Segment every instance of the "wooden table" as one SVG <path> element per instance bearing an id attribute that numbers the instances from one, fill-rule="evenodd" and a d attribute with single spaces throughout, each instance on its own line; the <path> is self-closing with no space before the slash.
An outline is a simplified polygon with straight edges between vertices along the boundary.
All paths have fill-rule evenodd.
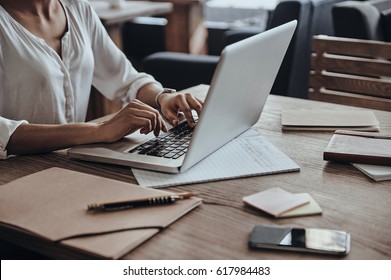
<path id="1" fill-rule="evenodd" d="M 206 48 L 207 31 L 204 25 L 204 16 L 203 11 L 205 0 L 152 0 L 150 1 L 125 1 L 120 9 L 111 9 L 108 1 L 91 1 L 92 5 L 108 31 L 110 35 L 120 48 L 122 47 L 121 31 L 119 27 L 125 22 L 139 16 L 166 15 L 168 22 L 166 28 L 166 47 L 167 51 L 185 52 L 195 54 L 206 54 Z"/>
<path id="2" fill-rule="evenodd" d="M 117 9 L 111 8 L 108 1 L 91 1 L 92 6 L 101 20 L 103 24 L 106 28 L 110 36 L 119 48 L 122 49 L 122 25 L 126 22 L 140 16 L 150 16 L 163 14 L 167 14 L 172 12 L 173 6 L 171 3 L 163 2 L 139 1 L 125 1 L 122 5 L 122 7 Z"/>
<path id="3" fill-rule="evenodd" d="M 123 257 L 130 259 L 333 259 L 333 257 L 285 252 L 250 250 L 247 246 L 248 236 L 254 226 L 260 224 L 286 225 L 344 230 L 352 234 L 352 244 L 351 253 L 344 259 L 391 259 L 391 181 L 374 182 L 352 166 L 322 161 L 322 154 L 332 135 L 332 132 L 281 132 L 281 109 L 308 108 L 317 109 L 358 108 L 321 102 L 271 95 L 268 99 L 260 120 L 255 126 L 264 136 L 301 166 L 301 171 L 297 172 L 197 184 L 171 188 L 176 191 L 197 191 L 204 200 L 203 204 L 133 251 Z M 15 157 L 0 162 L 0 185 L 29 174 L 55 166 L 116 179 L 131 183 L 136 183 L 131 171 L 125 167 L 92 163 L 70 160 L 60 153 Z M 272 187 L 279 187 L 294 193 L 310 193 L 323 209 L 323 215 L 294 218 L 276 219 L 244 206 L 241 198 Z M 3 241 L 0 244 L 1 258 L 42 258 L 42 256 L 27 251 Z M 391 112 L 375 111 L 382 132 L 391 133 Z M 201 97 L 206 91 L 205 87 L 201 86 L 190 90 Z"/>

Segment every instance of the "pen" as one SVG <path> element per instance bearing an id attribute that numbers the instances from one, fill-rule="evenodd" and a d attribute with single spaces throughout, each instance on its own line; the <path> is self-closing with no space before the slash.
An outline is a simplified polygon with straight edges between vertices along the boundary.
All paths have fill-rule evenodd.
<path id="1" fill-rule="evenodd" d="M 148 206 L 158 205 L 171 204 L 181 199 L 186 199 L 190 198 L 196 194 L 192 192 L 184 192 L 186 193 L 181 193 L 170 195 L 156 196 L 139 199 L 134 200 L 118 201 L 114 202 L 98 203 L 90 204 L 86 207 L 88 211 L 113 211 L 117 210 L 128 209 L 137 207 Z"/>

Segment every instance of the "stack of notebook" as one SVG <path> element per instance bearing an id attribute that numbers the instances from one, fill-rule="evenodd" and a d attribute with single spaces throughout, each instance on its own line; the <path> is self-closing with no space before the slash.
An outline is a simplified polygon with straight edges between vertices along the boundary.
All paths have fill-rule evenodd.
<path id="1" fill-rule="evenodd" d="M 281 117 L 282 131 L 333 131 L 335 133 L 324 153 L 324 159 L 326 160 L 350 163 L 359 170 L 372 179 L 376 181 L 391 180 L 390 154 L 391 137 L 383 134 L 369 132 L 379 132 L 379 122 L 373 112 L 365 109 L 347 110 L 324 110 L 299 109 L 295 110 L 283 110 Z M 358 131 L 366 131 L 363 133 Z"/>
<path id="2" fill-rule="evenodd" d="M 365 132 L 360 132 L 337 130 L 332 137 L 324 152 L 324 160 L 343 162 L 346 163 L 350 163 L 375 181 L 379 181 L 391 179 L 391 135 L 389 134 Z"/>

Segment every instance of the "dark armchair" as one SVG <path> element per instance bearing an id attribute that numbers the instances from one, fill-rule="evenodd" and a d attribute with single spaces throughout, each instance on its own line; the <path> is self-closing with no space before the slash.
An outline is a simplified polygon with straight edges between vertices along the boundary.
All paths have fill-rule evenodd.
<path id="1" fill-rule="evenodd" d="M 373 0 L 369 1 L 360 2 L 356 1 L 348 1 L 340 3 L 334 5 L 332 11 L 335 33 L 336 36 L 341 37 L 383 41 L 391 41 L 391 0 Z"/>

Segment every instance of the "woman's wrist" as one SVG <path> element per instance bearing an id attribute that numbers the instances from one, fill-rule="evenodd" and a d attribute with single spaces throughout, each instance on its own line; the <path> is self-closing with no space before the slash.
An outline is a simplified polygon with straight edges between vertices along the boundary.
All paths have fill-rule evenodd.
<path id="1" fill-rule="evenodd" d="M 163 97 L 170 95 L 174 93 L 176 93 L 176 91 L 175 89 L 167 88 L 163 88 L 163 90 L 156 95 L 155 100 L 155 104 L 156 108 L 161 109 L 161 100 L 165 98 Z"/>
<path id="2" fill-rule="evenodd" d="M 85 136 L 86 138 L 82 141 L 93 143 L 106 142 L 105 135 L 102 128 L 103 128 L 103 123 L 86 123 L 85 126 Z"/>

